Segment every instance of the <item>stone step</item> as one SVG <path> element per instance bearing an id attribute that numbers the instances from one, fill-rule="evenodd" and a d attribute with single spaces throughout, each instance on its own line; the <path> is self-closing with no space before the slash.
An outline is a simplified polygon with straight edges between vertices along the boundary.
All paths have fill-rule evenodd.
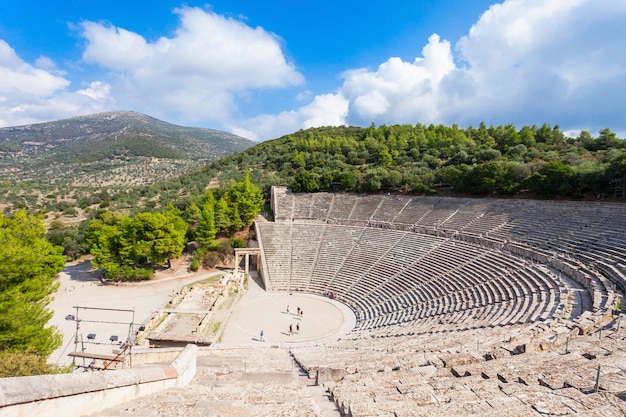
<path id="1" fill-rule="evenodd" d="M 341 417 L 341 414 L 330 394 L 324 387 L 315 385 L 315 380 L 309 377 L 307 372 L 299 366 L 295 360 L 293 360 L 294 375 L 296 375 L 297 379 L 302 386 L 306 388 L 319 410 L 320 416 L 325 417 Z"/>
<path id="2" fill-rule="evenodd" d="M 171 388 L 156 394 L 138 399 L 91 415 L 101 417 L 115 415 L 151 417 L 198 416 L 221 416 L 225 417 L 294 415 L 309 417 L 339 417 L 339 413 L 333 410 L 334 403 L 325 398 L 322 387 L 315 387 L 300 374 L 300 369 L 296 367 L 287 351 L 280 349 L 232 349 L 204 351 L 198 358 L 196 378 L 185 388 Z"/>

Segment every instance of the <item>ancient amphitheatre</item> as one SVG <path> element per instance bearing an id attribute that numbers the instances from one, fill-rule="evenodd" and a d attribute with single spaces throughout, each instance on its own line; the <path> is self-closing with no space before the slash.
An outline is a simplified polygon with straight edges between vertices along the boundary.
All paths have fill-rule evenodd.
<path id="1" fill-rule="evenodd" d="M 620 297 L 626 284 L 626 207 L 622 204 L 382 195 L 294 194 L 278 186 L 271 191 L 275 221 L 258 221 L 255 225 L 260 254 L 256 267 L 260 274 L 229 312 L 221 341 L 197 352 L 197 374 L 186 387 L 171 388 L 86 415 L 172 416 L 177 415 L 236 416 L 428 416 L 432 415 L 519 416 L 575 415 L 592 416 L 626 415 L 626 333 L 621 322 Z M 286 326 L 302 322 L 302 333 L 288 336 Z M 318 308 L 322 325 L 313 333 Z M 304 309 L 304 318 L 293 314 L 298 306 Z M 265 331 L 265 342 L 258 340 L 260 327 Z M 339 316 L 322 312 L 343 309 Z"/>

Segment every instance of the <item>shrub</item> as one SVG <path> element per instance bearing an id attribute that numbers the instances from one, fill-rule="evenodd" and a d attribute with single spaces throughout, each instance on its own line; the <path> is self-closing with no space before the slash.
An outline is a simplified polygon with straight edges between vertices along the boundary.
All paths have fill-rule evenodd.
<path id="1" fill-rule="evenodd" d="M 199 270 L 201 264 L 199 260 L 197 259 L 193 259 L 190 266 L 191 271 L 195 272 Z"/>
<path id="2" fill-rule="evenodd" d="M 121 266 L 117 266 L 106 270 L 104 276 L 107 279 L 114 281 L 133 281 L 148 280 L 152 278 L 153 274 L 153 270 L 146 268 L 134 268 L 130 266 L 125 265 Z"/>
<path id="3" fill-rule="evenodd" d="M 230 244 L 232 247 L 233 248 L 245 248 L 247 245 L 245 240 L 241 238 L 231 238 L 230 240 Z"/>
<path id="4" fill-rule="evenodd" d="M 66 208 L 68 209 L 63 210 L 63 213 L 68 216 L 76 217 L 78 215 L 78 211 L 73 207 Z"/>
<path id="5" fill-rule="evenodd" d="M 223 263 L 229 256 L 230 258 L 233 254 L 234 250 L 230 242 L 226 240 L 221 240 L 218 244 L 216 249 L 220 259 Z"/>
<path id="6" fill-rule="evenodd" d="M 204 257 L 202 262 L 203 266 L 207 269 L 211 269 L 215 268 L 220 261 L 220 258 L 218 253 L 213 251 L 207 253 Z"/>
<path id="7" fill-rule="evenodd" d="M 194 250 L 193 255 L 192 255 L 194 260 L 196 260 L 201 261 L 204 257 L 206 255 L 207 251 L 206 247 L 201 246 Z"/>
<path id="8" fill-rule="evenodd" d="M 45 357 L 33 353 L 25 352 L 0 351 L 0 378 L 51 374 L 68 373 L 69 368 L 48 364 Z"/>

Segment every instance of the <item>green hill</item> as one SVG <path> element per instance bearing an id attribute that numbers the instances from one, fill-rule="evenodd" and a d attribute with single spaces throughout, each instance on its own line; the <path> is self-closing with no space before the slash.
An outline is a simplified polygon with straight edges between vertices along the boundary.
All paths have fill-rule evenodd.
<path id="1" fill-rule="evenodd" d="M 576 138 L 566 137 L 557 125 L 525 126 L 519 129 L 512 125 L 487 127 L 482 123 L 477 129 L 417 124 L 407 125 L 356 127 L 327 127 L 302 130 L 275 140 L 265 142 L 211 164 L 210 169 L 223 178 L 237 178 L 240 171 L 251 168 L 253 177 L 267 191 L 270 185 L 288 185 L 295 191 L 309 192 L 339 190 L 358 192 L 454 193 L 479 196 L 494 195 L 527 195 L 544 198 L 613 198 L 622 196 L 624 182 L 619 183 L 626 175 L 626 142 L 608 129 L 601 130 L 596 138 L 584 131 Z"/>

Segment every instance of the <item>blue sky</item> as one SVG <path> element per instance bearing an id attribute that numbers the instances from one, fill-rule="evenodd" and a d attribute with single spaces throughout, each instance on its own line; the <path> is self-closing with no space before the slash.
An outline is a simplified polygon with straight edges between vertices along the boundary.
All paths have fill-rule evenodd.
<path id="1" fill-rule="evenodd" d="M 255 140 L 271 139 L 309 126 L 438 123 L 477 126 L 482 120 L 489 124 L 557 124 L 573 135 L 585 128 L 593 134 L 607 126 L 622 136 L 626 130 L 626 0 L 508 0 L 500 2 L 477 0 L 414 1 L 214 1 L 210 3 L 163 1 L 65 1 L 3 0 L 0 4 L 0 127 L 34 123 L 111 110 L 134 110 L 173 123 L 227 130 Z"/>

